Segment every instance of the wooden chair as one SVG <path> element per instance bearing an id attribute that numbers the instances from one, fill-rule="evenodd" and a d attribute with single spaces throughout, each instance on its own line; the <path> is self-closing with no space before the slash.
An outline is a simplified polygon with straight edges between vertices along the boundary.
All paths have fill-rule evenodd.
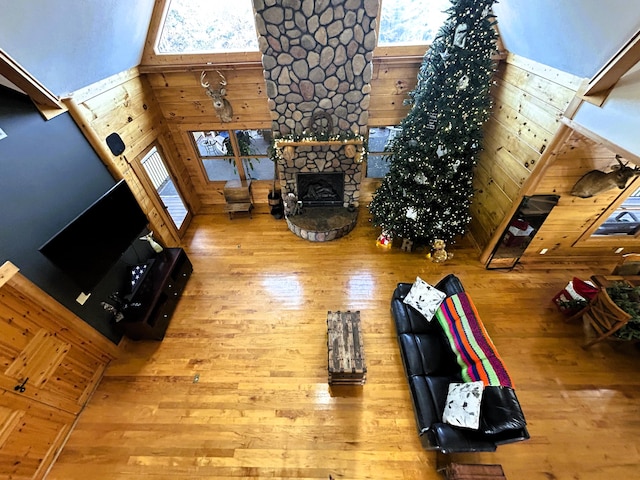
<path id="1" fill-rule="evenodd" d="M 579 315 L 588 320 L 588 324 L 596 331 L 596 337 L 590 340 L 581 347 L 586 349 L 594 344 L 610 337 L 621 328 L 630 320 L 631 316 L 615 304 L 608 294 L 605 288 L 602 288 L 600 292 L 594 297 L 587 307 L 572 318 L 576 318 Z"/>
<path id="2" fill-rule="evenodd" d="M 639 275 L 640 273 L 640 254 L 636 253 L 630 253 L 622 256 L 618 264 L 614 268 L 611 275 L 622 275 L 620 276 Z"/>

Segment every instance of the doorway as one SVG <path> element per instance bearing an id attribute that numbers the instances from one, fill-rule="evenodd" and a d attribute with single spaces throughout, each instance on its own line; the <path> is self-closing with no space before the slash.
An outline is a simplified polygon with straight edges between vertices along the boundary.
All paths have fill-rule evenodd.
<path id="1" fill-rule="evenodd" d="M 154 145 L 140 162 L 148 178 L 152 184 L 164 208 L 177 231 L 180 232 L 185 228 L 188 222 L 186 222 L 189 211 L 176 185 L 171 176 L 159 149 Z"/>

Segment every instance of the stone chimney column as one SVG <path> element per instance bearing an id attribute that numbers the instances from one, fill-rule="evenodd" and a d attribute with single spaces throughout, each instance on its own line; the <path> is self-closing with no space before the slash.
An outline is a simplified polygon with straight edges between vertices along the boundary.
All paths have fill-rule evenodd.
<path id="1" fill-rule="evenodd" d="M 283 135 L 291 133 L 301 134 L 308 129 L 312 129 L 311 121 L 313 114 L 326 113 L 331 116 L 335 134 L 347 131 L 365 134 L 367 127 L 373 50 L 376 44 L 376 19 L 379 7 L 379 0 L 253 0 L 269 105 L 272 121 L 272 130 Z"/>

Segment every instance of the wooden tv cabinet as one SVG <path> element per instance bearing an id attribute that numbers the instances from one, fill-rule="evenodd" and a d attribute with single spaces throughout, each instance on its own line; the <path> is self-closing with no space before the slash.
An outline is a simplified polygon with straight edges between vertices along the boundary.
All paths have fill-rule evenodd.
<path id="1" fill-rule="evenodd" d="M 184 288 L 193 270 L 192 264 L 182 248 L 166 248 L 156 256 L 146 275 L 129 301 L 127 307 L 124 311 L 124 319 L 118 323 L 124 335 L 133 340 L 162 340 L 168 327 L 170 320 Z"/>

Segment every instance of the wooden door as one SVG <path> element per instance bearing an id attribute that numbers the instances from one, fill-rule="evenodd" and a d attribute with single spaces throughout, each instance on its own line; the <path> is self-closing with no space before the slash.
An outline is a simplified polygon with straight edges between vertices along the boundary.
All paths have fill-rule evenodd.
<path id="1" fill-rule="evenodd" d="M 7 262 L 0 269 L 0 478 L 23 479 L 42 478 L 57 452 L 61 448 L 72 425 L 100 380 L 107 365 L 116 355 L 118 347 L 107 339 L 20 274 L 15 266 Z"/>
<path id="2" fill-rule="evenodd" d="M 11 392 L 0 390 L 0 478 L 7 478 L 15 480 L 42 478 L 61 447 L 75 420 L 75 415 L 57 409 Z"/>

